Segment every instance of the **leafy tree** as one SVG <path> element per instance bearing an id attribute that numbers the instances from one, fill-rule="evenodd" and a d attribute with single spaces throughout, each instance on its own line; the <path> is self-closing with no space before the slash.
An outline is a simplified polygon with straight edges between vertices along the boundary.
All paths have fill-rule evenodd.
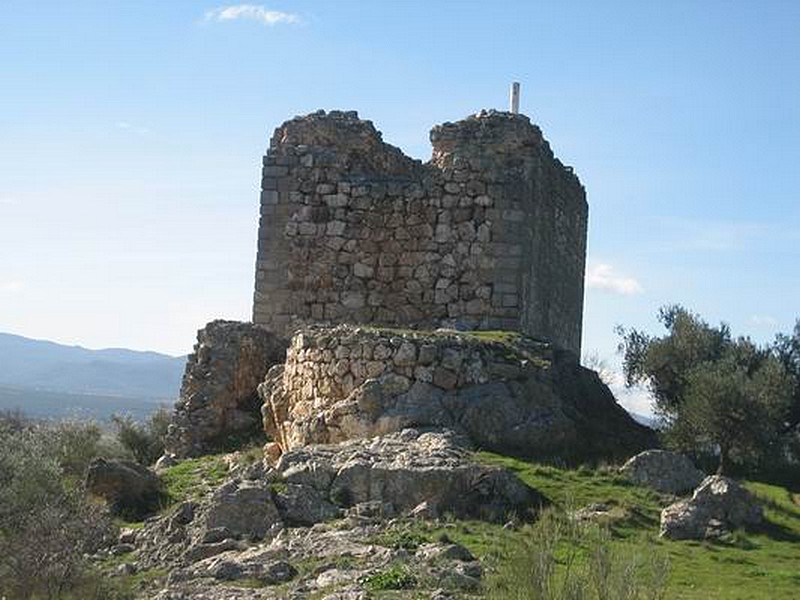
<path id="1" fill-rule="evenodd" d="M 759 347 L 746 338 L 733 339 L 727 325 L 711 326 L 694 313 L 676 305 L 662 308 L 658 316 L 668 333 L 662 337 L 653 337 L 639 331 L 619 329 L 625 377 L 628 385 L 645 383 L 654 396 L 657 413 L 662 417 L 665 428 L 665 439 L 670 446 L 699 455 L 718 455 L 718 472 L 724 472 L 732 465 L 752 465 L 768 454 L 775 445 L 789 411 L 796 385 L 779 352 L 772 347 Z"/>
<path id="2" fill-rule="evenodd" d="M 132 455 L 137 462 L 146 466 L 153 464 L 164 453 L 164 440 L 170 420 L 170 411 L 162 407 L 155 411 L 145 423 L 139 423 L 128 415 L 112 415 L 112 421 L 117 431 L 117 436 L 120 442 Z"/>
<path id="3" fill-rule="evenodd" d="M 778 334 L 773 346 L 776 354 L 786 370 L 792 378 L 794 383 L 794 390 L 792 398 L 792 405 L 787 418 L 786 430 L 796 430 L 800 424 L 800 319 L 796 321 L 794 329 L 791 335 L 782 334 Z"/>
<path id="4" fill-rule="evenodd" d="M 689 371 L 697 364 L 720 359 L 731 342 L 730 329 L 724 324 L 714 328 L 694 314 L 677 304 L 660 308 L 658 319 L 669 332 L 661 338 L 651 336 L 635 329 L 627 330 L 618 326 L 617 331 L 622 337 L 619 349 L 623 355 L 623 370 L 627 385 L 645 384 L 654 396 L 657 412 L 669 419 L 683 400 Z"/>
<path id="5" fill-rule="evenodd" d="M 780 362 L 770 356 L 752 375 L 732 358 L 704 363 L 690 370 L 687 377 L 685 397 L 667 433 L 667 439 L 679 448 L 710 451 L 717 450 L 719 458 L 717 472 L 724 473 L 732 463 L 741 465 L 754 464 L 766 453 L 777 440 L 781 419 L 786 411 L 791 390 L 791 384 Z"/>

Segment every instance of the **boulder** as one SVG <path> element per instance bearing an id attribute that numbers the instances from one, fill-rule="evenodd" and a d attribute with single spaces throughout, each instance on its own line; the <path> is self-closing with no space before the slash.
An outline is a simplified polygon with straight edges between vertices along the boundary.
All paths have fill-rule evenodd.
<path id="1" fill-rule="evenodd" d="M 593 458 L 616 459 L 658 444 L 653 431 L 635 422 L 616 402 L 612 394 L 595 373 L 580 366 L 574 356 L 518 334 L 491 337 L 451 331 L 403 332 L 341 325 L 337 327 L 307 327 L 293 336 L 285 365 L 272 367 L 259 390 L 263 405 L 264 428 L 271 439 L 270 454 L 273 460 L 279 450 L 290 450 L 310 444 L 328 444 L 377 436 L 411 427 L 449 428 L 465 435 L 475 446 L 502 453 L 528 457 Z"/>
<path id="2" fill-rule="evenodd" d="M 435 514 L 449 513 L 462 518 L 478 518 L 502 522 L 512 513 L 521 518 L 533 515 L 547 500 L 508 470 L 477 464 L 472 460 L 468 442 L 461 436 L 449 431 L 408 429 L 370 439 L 349 441 L 334 445 L 311 445 L 284 453 L 275 469 L 289 489 L 311 488 L 318 493 L 319 502 L 329 502 L 343 508 L 380 505 L 380 514 L 396 514 L 409 513 L 425 502 Z M 328 517 L 331 512 L 322 508 L 306 510 L 307 514 Z"/>
<path id="3" fill-rule="evenodd" d="M 106 500 L 112 513 L 129 518 L 140 518 L 157 511 L 163 498 L 162 484 L 157 475 L 145 467 L 133 461 L 97 458 L 92 461 L 88 468 L 86 485 L 89 492 Z"/>
<path id="4" fill-rule="evenodd" d="M 218 488 L 205 500 L 192 524 L 199 529 L 195 536 L 205 541 L 217 542 L 222 537 L 258 539 L 264 538 L 273 526 L 281 522 L 281 517 L 273 501 L 270 486 L 262 481 L 250 481 L 230 480 Z M 225 535 L 217 535 L 222 530 Z"/>
<path id="5" fill-rule="evenodd" d="M 631 458 L 619 469 L 629 480 L 638 485 L 646 486 L 660 492 L 679 495 L 694 489 L 704 480 L 705 474 L 694 466 L 692 462 L 685 456 L 678 453 L 656 449 L 651 449 L 638 454 Z"/>
<path id="6" fill-rule="evenodd" d="M 259 432 L 261 422 L 260 405 L 257 389 L 270 367 L 283 362 L 285 357 L 286 341 L 260 326 L 250 323 L 216 320 L 199 331 L 194 351 L 188 358 L 180 394 L 165 441 L 166 456 L 179 458 L 200 455 L 224 448 L 232 443 Z M 158 461 L 160 466 L 167 464 L 168 459 Z"/>
<path id="7" fill-rule="evenodd" d="M 275 503 L 284 521 L 290 526 L 309 526 L 315 523 L 331 520 L 341 516 L 342 510 L 330 502 L 325 495 L 314 487 L 294 484 L 274 485 L 272 489 Z"/>
<path id="8" fill-rule="evenodd" d="M 662 510 L 660 535 L 672 539 L 703 539 L 711 537 L 717 537 L 726 531 L 739 527 L 757 525 L 762 521 L 763 515 L 762 509 L 752 494 L 734 480 L 724 476 L 715 475 L 705 478 L 690 498 L 679 501 Z"/>

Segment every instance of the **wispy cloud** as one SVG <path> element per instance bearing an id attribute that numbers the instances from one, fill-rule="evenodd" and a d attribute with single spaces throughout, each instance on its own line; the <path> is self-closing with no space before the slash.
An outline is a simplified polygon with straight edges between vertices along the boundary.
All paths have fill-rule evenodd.
<path id="1" fill-rule="evenodd" d="M 649 391 L 644 387 L 639 385 L 629 388 L 624 385 L 624 378 L 621 373 L 616 373 L 614 381 L 612 381 L 609 387 L 620 405 L 630 412 L 647 417 L 654 417 L 654 403 L 653 398 Z"/>
<path id="2" fill-rule="evenodd" d="M 761 223 L 736 223 L 719 222 L 713 223 L 695 224 L 689 227 L 689 237 L 687 245 L 694 250 L 718 251 L 725 251 L 741 247 L 752 243 L 767 236 L 771 233 L 771 227 Z"/>
<path id="3" fill-rule="evenodd" d="M 274 26 L 280 24 L 292 24 L 299 23 L 300 19 L 298 15 L 274 10 L 270 10 L 263 6 L 247 4 L 242 4 L 215 8 L 205 13 L 205 21 L 230 21 L 244 19 L 256 21 L 266 26 Z"/>
<path id="4" fill-rule="evenodd" d="M 23 282 L 19 281 L 9 281 L 0 283 L 0 293 L 16 293 L 22 290 L 25 286 Z"/>
<path id="5" fill-rule="evenodd" d="M 132 124 L 126 121 L 120 121 L 115 124 L 118 129 L 139 135 L 145 135 L 150 133 L 150 129 L 148 128 Z"/>
<path id="6" fill-rule="evenodd" d="M 764 315 L 753 315 L 750 319 L 751 324 L 757 327 L 770 328 L 774 328 L 778 326 L 778 320 L 772 316 Z"/>
<path id="7" fill-rule="evenodd" d="M 632 295 L 641 293 L 644 290 L 638 280 L 633 277 L 617 273 L 612 265 L 605 263 L 597 263 L 588 266 L 586 274 L 586 284 L 588 288 L 607 291 L 618 294 L 625 295 Z"/>

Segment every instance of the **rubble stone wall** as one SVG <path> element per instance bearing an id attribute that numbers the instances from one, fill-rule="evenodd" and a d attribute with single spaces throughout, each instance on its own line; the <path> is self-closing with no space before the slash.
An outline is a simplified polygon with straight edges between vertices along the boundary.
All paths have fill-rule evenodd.
<path id="1" fill-rule="evenodd" d="M 276 130 L 264 161 L 253 321 L 285 335 L 304 323 L 354 323 L 429 329 L 444 326 L 466 329 L 518 330 L 579 354 L 580 349 L 587 218 L 585 193 L 577 177 L 554 157 L 540 130 L 524 116 L 490 111 L 432 129 L 433 159 L 425 164 L 405 156 L 399 149 L 384 143 L 371 122 L 359 119 L 355 112 L 320 112 L 288 121 Z"/>
<path id="2" fill-rule="evenodd" d="M 383 329 L 340 326 L 335 328 L 316 327 L 303 329 L 294 336 L 288 350 L 285 364 L 270 371 L 259 391 L 265 402 L 263 410 L 265 429 L 269 437 L 285 449 L 304 446 L 310 443 L 335 443 L 350 439 L 369 437 L 412 426 L 453 426 L 450 416 L 465 412 L 456 407 L 456 393 L 484 384 L 528 378 L 545 380 L 553 352 L 549 345 L 521 339 L 514 340 L 518 344 L 526 344 L 529 354 L 518 351 L 502 343 L 485 340 L 471 334 L 399 332 Z M 445 394 L 451 395 L 448 403 L 442 402 Z M 493 388 L 494 395 L 502 391 Z"/>
<path id="3" fill-rule="evenodd" d="M 629 456 L 628 451 L 652 446 L 652 432 L 633 421 L 595 374 L 579 365 L 572 354 L 520 334 L 440 331 L 428 332 L 342 325 L 334 327 L 312 326 L 297 331 L 290 344 L 284 364 L 273 366 L 258 389 L 261 399 L 264 428 L 271 441 L 266 453 L 273 458 L 288 450 L 314 444 L 327 444 L 379 436 L 409 428 L 445 428 L 464 434 L 473 446 L 520 456 Z"/>
<path id="4" fill-rule="evenodd" d="M 188 356 L 179 399 L 175 407 L 165 440 L 166 455 L 181 458 L 205 454 L 224 448 L 230 437 L 252 435 L 260 430 L 260 400 L 257 393 L 257 387 L 271 366 L 282 363 L 285 358 L 287 341 L 258 325 L 232 321 L 214 320 L 199 331 L 193 353 Z"/>

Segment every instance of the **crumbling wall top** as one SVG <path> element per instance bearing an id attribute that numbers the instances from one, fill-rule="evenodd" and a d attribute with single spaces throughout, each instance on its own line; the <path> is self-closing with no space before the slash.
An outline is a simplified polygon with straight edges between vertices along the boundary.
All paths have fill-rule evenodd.
<path id="1" fill-rule="evenodd" d="M 482 110 L 481 112 L 454 123 L 447 122 L 436 126 L 431 130 L 430 139 L 433 146 L 432 162 L 440 166 L 448 166 L 451 161 L 458 158 L 470 159 L 490 156 L 494 155 L 498 158 L 513 156 L 531 156 L 535 149 L 546 143 L 539 128 L 531 124 L 528 116 L 493 110 Z"/>
<path id="2" fill-rule="evenodd" d="M 407 156 L 398 148 L 383 141 L 381 132 L 376 129 L 372 121 L 359 119 L 357 111 L 320 111 L 303 116 L 299 116 L 287 121 L 275 130 L 270 147 L 270 154 L 317 154 L 319 159 L 315 162 L 319 165 L 340 167 L 352 173 L 409 176 L 422 164 Z"/>
<path id="3" fill-rule="evenodd" d="M 288 121 L 277 128 L 264 162 L 253 321 L 285 334 L 306 323 L 349 323 L 418 328 L 499 329 L 521 331 L 579 353 L 580 347 L 587 213 L 584 189 L 573 172 L 557 161 L 539 129 L 524 115 L 486 110 L 455 123 L 446 123 L 432 129 L 433 157 L 429 164 L 414 160 L 384 141 L 374 125 L 353 111 L 321 111 Z"/>

